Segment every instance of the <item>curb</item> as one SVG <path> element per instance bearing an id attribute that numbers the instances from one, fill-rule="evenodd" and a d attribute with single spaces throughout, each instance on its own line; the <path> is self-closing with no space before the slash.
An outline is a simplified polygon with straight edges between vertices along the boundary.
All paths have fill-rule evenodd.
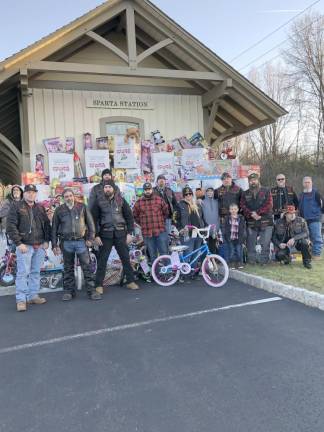
<path id="1" fill-rule="evenodd" d="M 230 270 L 230 277 L 236 280 L 250 285 L 256 288 L 262 289 L 267 291 L 295 301 L 297 301 L 311 307 L 317 308 L 324 311 L 324 295 L 315 292 L 309 291 L 303 288 L 297 287 L 261 277 L 262 276 L 253 275 L 235 270 Z"/>

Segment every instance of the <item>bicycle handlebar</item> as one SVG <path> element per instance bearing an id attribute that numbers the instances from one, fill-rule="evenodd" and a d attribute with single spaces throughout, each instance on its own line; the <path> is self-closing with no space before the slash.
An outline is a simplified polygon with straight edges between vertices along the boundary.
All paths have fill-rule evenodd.
<path id="1" fill-rule="evenodd" d="M 186 228 L 191 229 L 196 231 L 199 238 L 205 239 L 209 237 L 210 233 L 210 229 L 215 227 L 217 225 L 209 225 L 208 227 L 200 228 L 197 227 L 192 225 L 187 225 Z M 204 232 L 207 234 L 205 235 L 201 234 Z"/>

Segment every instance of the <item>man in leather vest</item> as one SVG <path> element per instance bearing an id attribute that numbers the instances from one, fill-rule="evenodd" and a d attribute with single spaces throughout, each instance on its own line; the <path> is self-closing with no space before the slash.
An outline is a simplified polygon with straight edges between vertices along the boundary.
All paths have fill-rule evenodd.
<path id="1" fill-rule="evenodd" d="M 168 216 L 165 222 L 167 234 L 170 234 L 171 230 L 172 220 L 173 215 L 176 210 L 177 206 L 177 201 L 174 193 L 170 188 L 166 186 L 166 178 L 163 174 L 157 175 L 157 186 L 154 187 L 153 190 L 154 193 L 161 197 L 168 207 Z"/>
<path id="2" fill-rule="evenodd" d="M 106 272 L 107 262 L 112 248 L 114 245 L 121 260 L 126 279 L 128 289 L 137 289 L 139 288 L 135 281 L 133 270 L 130 263 L 129 251 L 127 245 L 132 239 L 132 233 L 134 229 L 134 221 L 131 209 L 126 200 L 122 197 L 113 180 L 108 180 L 103 182 L 103 193 L 97 197 L 92 208 L 92 213 L 97 231 L 96 233 L 95 242 L 100 248 L 99 250 L 98 265 L 96 277 L 96 291 L 103 294 L 103 283 Z"/>
<path id="3" fill-rule="evenodd" d="M 276 177 L 277 186 L 272 188 L 271 189 L 271 193 L 273 201 L 273 211 L 275 220 L 279 219 L 285 210 L 286 206 L 290 205 L 294 205 L 295 209 L 298 209 L 298 198 L 292 187 L 286 185 L 286 179 L 284 174 L 278 174 Z"/>
<path id="4" fill-rule="evenodd" d="M 218 201 L 220 221 L 221 227 L 225 221 L 225 217 L 229 215 L 229 206 L 234 203 L 240 207 L 240 202 L 242 193 L 242 189 L 233 182 L 231 174 L 227 172 L 224 172 L 221 177 L 222 182 L 222 186 L 216 189 L 214 196 Z"/>
<path id="5" fill-rule="evenodd" d="M 249 186 L 249 190 L 243 191 L 241 201 L 241 208 L 247 222 L 247 244 L 248 260 L 250 264 L 256 264 L 256 250 L 257 238 L 260 238 L 261 251 L 260 264 L 265 264 L 269 261 L 270 249 L 270 245 L 273 227 L 273 209 L 272 196 L 269 189 L 264 187 L 261 187 L 258 173 L 253 173 L 248 176 Z"/>
<path id="6" fill-rule="evenodd" d="M 47 299 L 39 297 L 40 281 L 40 270 L 45 258 L 45 250 L 48 248 L 51 235 L 50 224 L 49 220 L 43 207 L 35 202 L 37 193 L 36 185 L 30 184 L 25 186 L 23 200 L 12 203 L 7 218 L 7 223 L 6 228 L 8 237 L 16 246 L 17 265 L 16 288 L 16 303 L 18 312 L 27 311 L 27 304 L 45 304 Z"/>
<path id="7" fill-rule="evenodd" d="M 312 269 L 311 262 L 311 255 L 309 233 L 306 221 L 302 217 L 296 216 L 296 208 L 292 205 L 288 205 L 281 218 L 275 223 L 272 239 L 276 250 L 276 259 L 288 265 L 291 261 L 290 250 L 293 246 L 299 251 L 301 251 L 304 267 L 308 269 Z"/>
<path id="8" fill-rule="evenodd" d="M 62 301 L 68 301 L 75 297 L 76 293 L 75 272 L 74 274 L 75 260 L 75 254 L 77 254 L 84 276 L 87 292 L 90 299 L 95 300 L 100 300 L 102 296 L 95 291 L 94 275 L 91 271 L 89 252 L 87 247 L 91 246 L 94 239 L 95 232 L 94 223 L 90 212 L 84 204 L 77 203 L 72 189 L 66 188 L 63 193 L 64 204 L 59 206 L 54 213 L 52 224 L 52 247 L 55 255 L 63 254 L 64 267 L 63 284 L 64 291 Z"/>

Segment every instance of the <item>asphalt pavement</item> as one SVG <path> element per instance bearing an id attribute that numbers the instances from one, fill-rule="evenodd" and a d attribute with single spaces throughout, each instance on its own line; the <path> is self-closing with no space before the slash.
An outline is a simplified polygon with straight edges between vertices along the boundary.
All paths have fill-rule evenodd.
<path id="1" fill-rule="evenodd" d="M 61 303 L 61 293 L 47 294 L 48 303 L 40 306 L 32 305 L 26 313 L 16 313 L 13 297 L 0 297 L 0 432 L 127 432 L 131 431 L 148 432 L 322 432 L 324 425 L 324 313 L 234 281 L 230 280 L 224 287 L 217 289 L 206 286 L 203 281 L 181 284 L 166 288 L 146 283 L 140 291 L 133 292 L 117 287 L 110 288 L 101 302 L 90 302 L 82 292 L 70 303 Z"/>

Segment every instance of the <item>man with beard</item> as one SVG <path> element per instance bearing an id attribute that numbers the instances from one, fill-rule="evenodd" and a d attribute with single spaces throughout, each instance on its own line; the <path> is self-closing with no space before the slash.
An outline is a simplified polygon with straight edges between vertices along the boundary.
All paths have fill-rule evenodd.
<path id="1" fill-rule="evenodd" d="M 303 178 L 303 191 L 300 195 L 299 201 L 300 203 L 299 210 L 302 217 L 306 220 L 310 234 L 310 238 L 312 242 L 312 253 L 314 261 L 320 260 L 323 245 L 323 241 L 321 233 L 321 213 L 323 206 L 323 202 L 320 193 L 313 187 L 312 178 L 308 176 Z"/>
<path id="2" fill-rule="evenodd" d="M 260 264 L 262 265 L 269 262 L 270 247 L 273 225 L 273 207 L 272 196 L 269 189 L 261 186 L 260 182 L 258 173 L 253 173 L 248 176 L 249 188 L 247 191 L 243 191 L 241 201 L 241 208 L 247 222 L 247 243 L 248 261 L 251 265 L 256 263 L 256 246 L 258 235 L 260 238 L 261 251 Z"/>
<path id="3" fill-rule="evenodd" d="M 59 206 L 55 211 L 52 223 L 52 246 L 55 256 L 63 253 L 64 267 L 63 285 L 64 289 L 62 300 L 69 301 L 76 296 L 76 287 L 74 270 L 75 262 L 75 254 L 77 254 L 83 273 L 88 296 L 92 300 L 100 300 L 102 296 L 95 291 L 94 280 L 94 274 L 91 272 L 89 252 L 87 247 L 91 246 L 95 235 L 95 229 L 93 220 L 90 212 L 84 204 L 77 203 L 72 189 L 66 188 L 63 193 L 64 204 Z"/>
<path id="4" fill-rule="evenodd" d="M 163 174 L 159 174 L 157 178 L 157 186 L 154 187 L 154 193 L 161 197 L 164 201 L 168 207 L 168 215 L 165 222 L 167 234 L 170 234 L 173 214 L 176 210 L 177 206 L 177 201 L 174 193 L 170 188 L 166 186 L 166 178 Z"/>
<path id="5" fill-rule="evenodd" d="M 91 212 L 93 207 L 95 202 L 99 196 L 99 195 L 103 193 L 103 185 L 104 181 L 113 179 L 111 170 L 107 168 L 102 171 L 102 181 L 98 184 L 94 186 L 91 190 L 88 203 L 89 208 Z"/>
<path id="6" fill-rule="evenodd" d="M 106 272 L 107 262 L 112 248 L 114 245 L 121 260 L 126 278 L 127 288 L 135 290 L 139 288 L 135 281 L 133 270 L 130 263 L 129 251 L 127 246 L 132 240 L 132 234 L 134 227 L 134 221 L 131 209 L 126 200 L 122 197 L 113 180 L 105 180 L 103 183 L 103 194 L 99 194 L 94 203 L 92 210 L 96 231 L 95 243 L 100 247 L 99 252 L 97 273 L 96 274 L 96 291 L 103 295 L 103 283 Z"/>
<path id="7" fill-rule="evenodd" d="M 7 219 L 7 234 L 9 238 L 16 246 L 17 265 L 16 288 L 16 297 L 17 311 L 22 312 L 27 310 L 27 304 L 35 304 L 40 305 L 46 303 L 46 299 L 39 296 L 40 284 L 40 270 L 45 258 L 45 251 L 48 247 L 51 236 L 50 223 L 44 208 L 35 202 L 37 193 L 36 185 L 30 184 L 25 186 L 23 200 L 14 202 L 11 206 Z"/>
<path id="8" fill-rule="evenodd" d="M 276 249 L 276 259 L 285 264 L 290 264 L 291 260 L 290 251 L 293 246 L 299 251 L 301 251 L 304 267 L 308 269 L 312 269 L 311 262 L 311 258 L 309 234 L 306 221 L 302 217 L 296 216 L 296 208 L 292 205 L 288 205 L 282 217 L 275 223 L 272 239 Z"/>
<path id="9" fill-rule="evenodd" d="M 166 231 L 166 220 L 169 215 L 169 208 L 165 201 L 159 196 L 153 193 L 153 189 L 151 183 L 148 182 L 143 185 L 143 196 L 136 201 L 133 210 L 133 215 L 136 223 L 140 225 L 144 241 L 149 254 L 151 263 L 156 259 L 158 254 L 163 255 L 168 254 L 168 234 Z"/>
<path id="10" fill-rule="evenodd" d="M 276 177 L 277 186 L 272 188 L 271 191 L 273 201 L 273 205 L 274 219 L 278 220 L 284 212 L 287 205 L 294 205 L 295 209 L 298 209 L 298 204 L 299 204 L 297 196 L 292 187 L 286 185 L 286 179 L 284 174 L 278 174 Z"/>

